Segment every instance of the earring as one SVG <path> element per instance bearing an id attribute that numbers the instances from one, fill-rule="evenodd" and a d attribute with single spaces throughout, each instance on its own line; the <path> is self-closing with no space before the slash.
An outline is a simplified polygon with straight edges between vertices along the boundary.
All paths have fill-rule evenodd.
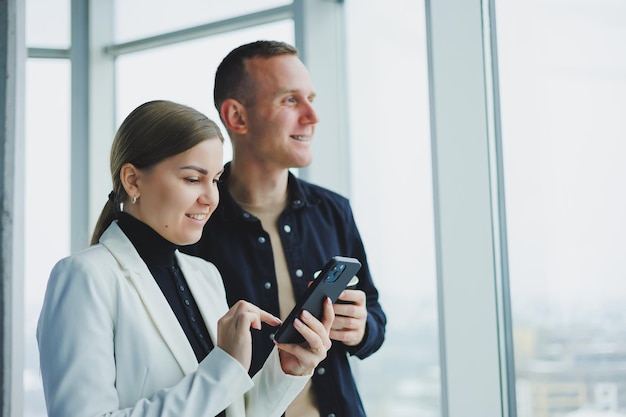
<path id="1" fill-rule="evenodd" d="M 133 196 L 132 200 L 132 204 L 135 204 L 136 203 L 138 198 L 137 196 Z"/>

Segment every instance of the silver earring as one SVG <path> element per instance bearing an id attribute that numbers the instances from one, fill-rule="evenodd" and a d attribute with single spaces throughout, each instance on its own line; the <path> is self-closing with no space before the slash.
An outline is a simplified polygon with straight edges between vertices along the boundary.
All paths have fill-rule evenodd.
<path id="1" fill-rule="evenodd" d="M 135 204 L 136 203 L 138 198 L 137 196 L 133 196 L 132 200 L 132 204 Z"/>

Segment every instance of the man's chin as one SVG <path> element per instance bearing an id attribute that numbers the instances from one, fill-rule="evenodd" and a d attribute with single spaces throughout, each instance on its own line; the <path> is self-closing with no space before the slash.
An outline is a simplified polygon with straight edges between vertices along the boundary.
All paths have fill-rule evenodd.
<path id="1" fill-rule="evenodd" d="M 305 168 L 311 165 L 312 161 L 312 158 L 306 161 L 297 162 L 291 165 L 293 166 L 289 167 L 295 169 Z"/>

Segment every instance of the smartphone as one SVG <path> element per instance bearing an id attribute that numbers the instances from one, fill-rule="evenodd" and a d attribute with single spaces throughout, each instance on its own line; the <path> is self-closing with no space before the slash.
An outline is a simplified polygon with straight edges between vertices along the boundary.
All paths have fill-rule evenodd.
<path id="1" fill-rule="evenodd" d="M 307 290 L 298 301 L 295 306 L 279 328 L 275 335 L 274 339 L 281 343 L 303 343 L 304 339 L 301 334 L 297 331 L 293 325 L 295 318 L 299 317 L 302 311 L 306 310 L 319 319 L 322 317 L 324 300 L 328 297 L 334 302 L 359 270 L 362 264 L 356 259 L 340 256 L 333 256 L 326 264 L 319 275 L 314 280 Z"/>

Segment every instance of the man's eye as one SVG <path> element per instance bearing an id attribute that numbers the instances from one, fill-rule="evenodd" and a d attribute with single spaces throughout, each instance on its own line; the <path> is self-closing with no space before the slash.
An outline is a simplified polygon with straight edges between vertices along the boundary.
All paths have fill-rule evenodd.
<path id="1" fill-rule="evenodd" d="M 290 103 L 295 103 L 296 101 L 297 100 L 293 97 L 289 97 L 285 99 L 285 102 Z"/>

